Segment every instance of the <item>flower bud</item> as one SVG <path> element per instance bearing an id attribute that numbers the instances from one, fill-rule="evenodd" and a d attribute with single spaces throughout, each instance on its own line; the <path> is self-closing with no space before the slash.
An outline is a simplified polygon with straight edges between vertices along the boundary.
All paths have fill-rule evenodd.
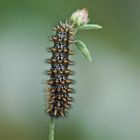
<path id="1" fill-rule="evenodd" d="M 88 23 L 89 22 L 88 13 L 87 9 L 83 8 L 85 9 L 75 11 L 71 16 L 70 19 L 76 26 L 80 26 Z"/>

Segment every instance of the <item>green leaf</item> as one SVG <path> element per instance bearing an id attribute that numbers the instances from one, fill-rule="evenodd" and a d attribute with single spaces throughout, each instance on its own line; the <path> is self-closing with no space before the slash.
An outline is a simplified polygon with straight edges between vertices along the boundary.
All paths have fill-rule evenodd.
<path id="1" fill-rule="evenodd" d="M 81 26 L 79 26 L 78 30 L 95 30 L 102 29 L 102 26 L 101 26 L 97 24 L 85 24 Z"/>
<path id="2" fill-rule="evenodd" d="M 75 40 L 75 43 L 77 47 L 86 58 L 90 61 L 92 61 L 92 58 L 90 53 L 85 43 L 84 43 L 80 40 Z"/>

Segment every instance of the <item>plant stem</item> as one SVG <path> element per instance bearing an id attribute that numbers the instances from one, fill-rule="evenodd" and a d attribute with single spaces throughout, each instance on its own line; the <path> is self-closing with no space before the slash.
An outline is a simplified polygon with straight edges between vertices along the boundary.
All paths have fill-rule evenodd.
<path id="1" fill-rule="evenodd" d="M 55 131 L 54 133 L 55 129 L 55 122 L 54 118 L 50 117 L 49 120 L 49 140 L 54 140 L 54 135 Z"/>

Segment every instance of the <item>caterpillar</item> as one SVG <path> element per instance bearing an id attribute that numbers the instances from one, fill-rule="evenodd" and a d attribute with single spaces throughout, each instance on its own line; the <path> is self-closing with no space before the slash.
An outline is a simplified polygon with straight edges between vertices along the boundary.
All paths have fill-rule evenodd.
<path id="1" fill-rule="evenodd" d="M 52 117 L 58 118 L 61 117 L 65 117 L 68 112 L 68 110 L 71 106 L 71 102 L 73 101 L 73 97 L 70 96 L 70 94 L 74 92 L 74 89 L 70 87 L 70 84 L 73 84 L 75 80 L 69 79 L 69 75 L 73 75 L 74 72 L 73 71 L 69 69 L 69 65 L 75 64 L 74 63 L 74 62 L 70 60 L 69 56 L 75 54 L 74 50 L 70 49 L 70 45 L 71 45 L 73 41 L 72 38 L 74 35 L 74 33 L 72 25 L 66 21 L 67 22 L 61 22 L 58 24 L 53 28 L 56 33 L 54 36 L 53 34 L 51 39 L 53 42 L 53 47 L 50 47 L 48 51 L 52 53 L 52 57 L 46 61 L 51 65 L 51 66 L 50 70 L 47 71 L 48 75 L 50 75 L 50 79 L 47 82 L 49 86 L 48 90 L 49 94 L 48 99 L 48 106 L 47 110 L 48 114 Z"/>

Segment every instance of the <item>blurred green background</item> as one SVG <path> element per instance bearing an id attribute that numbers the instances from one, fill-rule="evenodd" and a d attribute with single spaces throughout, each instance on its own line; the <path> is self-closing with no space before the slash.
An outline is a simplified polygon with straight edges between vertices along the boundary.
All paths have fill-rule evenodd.
<path id="1" fill-rule="evenodd" d="M 49 65 L 42 61 L 51 56 L 46 50 L 46 48 L 52 46 L 48 39 L 52 34 L 52 26 L 56 25 L 60 20 L 64 20 L 70 16 L 77 9 L 86 7 L 89 11 L 90 21 L 92 23 L 97 23 L 105 28 L 99 31 L 82 31 L 78 34 L 78 38 L 84 41 L 87 45 L 93 57 L 93 61 L 90 63 L 79 53 L 72 58 L 77 64 L 71 68 L 77 72 L 73 77 L 78 83 L 74 86 L 76 90 L 74 106 L 69 113 L 69 117 L 57 121 L 56 126 L 56 140 L 140 140 L 140 54 L 140 0 L 71 0 L 0 0 L 0 140 L 47 140 L 48 136 L 48 117 L 46 113 L 44 113 L 45 103 L 45 85 L 43 81 L 50 77 L 43 75 L 43 71 L 49 69 Z"/>

